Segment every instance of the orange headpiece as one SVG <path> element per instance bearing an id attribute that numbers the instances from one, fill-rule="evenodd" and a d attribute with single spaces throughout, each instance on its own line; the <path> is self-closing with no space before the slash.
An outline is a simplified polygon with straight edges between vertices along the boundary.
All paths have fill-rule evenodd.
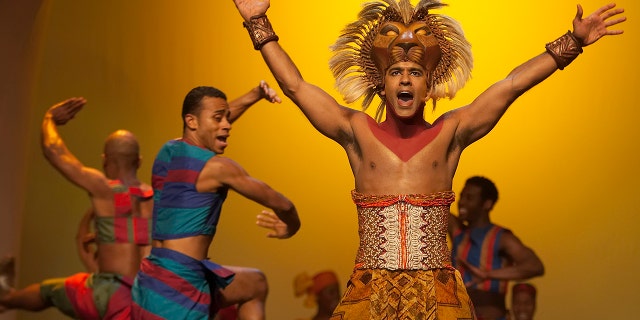
<path id="1" fill-rule="evenodd" d="M 527 283 L 518 283 L 512 287 L 512 295 L 515 295 L 516 293 L 523 292 L 529 293 L 531 296 L 535 297 L 537 293 L 536 287 L 531 284 Z"/>
<path id="2" fill-rule="evenodd" d="M 332 271 L 323 271 L 313 276 L 313 284 L 310 290 L 315 294 L 317 294 L 325 288 L 330 285 L 338 283 L 338 279 L 336 274 Z"/>
<path id="3" fill-rule="evenodd" d="M 297 275 L 294 280 L 294 292 L 296 296 L 307 295 L 307 297 L 304 302 L 304 306 L 311 308 L 316 306 L 316 297 L 322 290 L 330 285 L 338 283 L 338 278 L 335 272 L 327 270 L 318 273 L 311 277 L 306 273 L 302 273 Z"/>
<path id="4" fill-rule="evenodd" d="M 346 102 L 351 103 L 364 96 L 362 104 L 364 110 L 371 104 L 373 97 L 384 89 L 384 74 L 390 66 L 400 61 L 411 61 L 423 66 L 428 75 L 427 79 L 430 90 L 430 97 L 434 102 L 443 97 L 452 98 L 470 77 L 472 58 L 470 46 L 457 22 L 447 16 L 429 13 L 429 11 L 444 6 L 439 0 L 421 0 L 414 8 L 408 0 L 382 0 L 366 3 L 360 13 L 358 20 L 348 25 L 332 47 L 334 54 L 330 61 L 330 67 L 336 79 L 336 86 L 343 96 Z M 384 102 L 383 100 L 377 110 L 377 118 L 381 118 Z"/>

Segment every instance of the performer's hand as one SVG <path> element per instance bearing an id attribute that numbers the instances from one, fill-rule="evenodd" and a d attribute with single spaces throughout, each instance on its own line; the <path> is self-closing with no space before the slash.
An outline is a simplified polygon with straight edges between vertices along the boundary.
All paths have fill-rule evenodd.
<path id="1" fill-rule="evenodd" d="M 600 8 L 586 18 L 582 19 L 583 9 L 581 5 L 577 4 L 577 12 L 573 22 L 573 34 L 581 43 L 582 47 L 592 44 L 605 35 L 618 35 L 624 32 L 621 30 L 610 30 L 607 28 L 625 21 L 626 17 L 617 16 L 625 11 L 621 8 L 614 9 L 615 4 L 611 3 Z M 613 19 L 609 18 L 616 17 Z"/>
<path id="2" fill-rule="evenodd" d="M 81 243 L 82 241 L 83 245 L 87 246 L 91 244 L 96 242 L 96 234 L 92 232 L 90 232 L 82 236 Z"/>
<path id="3" fill-rule="evenodd" d="M 487 279 L 488 277 L 488 272 L 477 267 L 471 264 L 467 261 L 466 260 L 459 257 L 455 260 L 461 264 L 463 268 L 464 268 L 470 272 L 472 276 L 472 281 L 466 282 L 465 285 L 466 287 L 470 287 Z"/>
<path id="4" fill-rule="evenodd" d="M 270 0 L 233 0 L 239 12 L 245 21 L 249 21 L 251 17 L 262 14 L 265 14 L 270 5 Z"/>
<path id="5" fill-rule="evenodd" d="M 257 217 L 257 225 L 264 228 L 272 230 L 272 232 L 267 233 L 267 237 L 272 238 L 285 239 L 290 237 L 288 230 L 288 226 L 283 221 L 279 219 L 275 213 L 265 210 L 263 210 Z"/>
<path id="6" fill-rule="evenodd" d="M 282 101 L 275 90 L 268 85 L 264 80 L 261 80 L 259 85 L 260 89 L 261 97 L 266 100 L 272 103 L 281 103 Z"/>
<path id="7" fill-rule="evenodd" d="M 64 101 L 58 103 L 49 108 L 48 113 L 51 115 L 52 119 L 56 125 L 62 125 L 66 124 L 69 120 L 73 119 L 76 114 L 83 108 L 86 102 L 85 98 L 79 97 L 81 98 L 71 98 Z"/>

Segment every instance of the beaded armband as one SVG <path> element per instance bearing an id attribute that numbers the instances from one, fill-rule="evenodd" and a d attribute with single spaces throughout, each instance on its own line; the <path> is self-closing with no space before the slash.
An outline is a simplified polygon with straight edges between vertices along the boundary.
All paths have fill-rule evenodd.
<path id="1" fill-rule="evenodd" d="M 278 41 L 279 37 L 275 33 L 265 13 L 251 17 L 249 23 L 243 21 L 243 26 L 246 28 L 253 43 L 255 50 L 260 50 L 264 44 L 273 41 Z"/>
<path id="2" fill-rule="evenodd" d="M 546 44 L 546 48 L 547 52 L 551 55 L 556 62 L 560 70 L 562 70 L 574 60 L 579 54 L 583 52 L 582 48 L 579 42 L 571 32 L 569 31 L 559 38 L 552 42 Z"/>

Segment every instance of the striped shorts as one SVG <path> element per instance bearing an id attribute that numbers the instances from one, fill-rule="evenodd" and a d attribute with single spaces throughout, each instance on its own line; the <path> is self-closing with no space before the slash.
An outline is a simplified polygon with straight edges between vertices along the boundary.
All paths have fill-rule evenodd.
<path id="1" fill-rule="evenodd" d="M 191 320 L 207 319 L 215 314 L 213 292 L 218 288 L 224 288 L 232 281 L 234 273 L 208 260 L 197 260 L 173 250 L 162 248 L 152 248 L 150 255 L 142 261 L 140 269 L 133 284 L 132 293 L 133 302 L 132 311 L 132 319 L 154 320 L 159 319 L 180 319 Z"/>
<path id="2" fill-rule="evenodd" d="M 117 274 L 105 273 L 90 274 L 86 273 L 78 273 L 70 277 L 45 280 L 40 285 L 40 293 L 43 300 L 54 306 L 66 315 L 75 319 L 102 319 L 106 320 L 117 319 L 130 319 L 131 303 L 131 279 Z"/>

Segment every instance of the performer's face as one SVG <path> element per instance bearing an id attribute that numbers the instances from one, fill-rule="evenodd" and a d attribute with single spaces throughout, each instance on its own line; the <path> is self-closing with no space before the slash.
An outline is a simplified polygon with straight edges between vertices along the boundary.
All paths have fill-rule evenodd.
<path id="1" fill-rule="evenodd" d="M 458 214 L 460 219 L 464 221 L 473 221 L 478 218 L 479 214 L 483 208 L 484 200 L 483 202 L 481 191 L 482 191 L 481 187 L 474 185 L 466 184 L 460 194 L 460 198 L 458 201 Z"/>
<path id="2" fill-rule="evenodd" d="M 199 114 L 195 116 L 192 123 L 194 126 L 198 139 L 202 146 L 221 155 L 227 146 L 227 139 L 231 129 L 231 125 L 228 119 L 229 113 L 229 107 L 227 101 L 221 98 L 213 97 L 204 97 L 201 101 L 201 108 Z"/>
<path id="3" fill-rule="evenodd" d="M 415 62 L 399 62 L 389 67 L 385 75 L 385 87 L 382 93 L 385 97 L 387 104 L 391 106 L 397 115 L 402 118 L 415 116 L 416 111 L 424 107 L 428 92 L 427 83 L 427 75 L 424 68 Z"/>
<path id="4" fill-rule="evenodd" d="M 524 292 L 518 292 L 513 294 L 512 306 L 512 310 L 515 318 L 515 320 L 532 320 L 535 312 L 535 298 L 530 293 Z"/>

